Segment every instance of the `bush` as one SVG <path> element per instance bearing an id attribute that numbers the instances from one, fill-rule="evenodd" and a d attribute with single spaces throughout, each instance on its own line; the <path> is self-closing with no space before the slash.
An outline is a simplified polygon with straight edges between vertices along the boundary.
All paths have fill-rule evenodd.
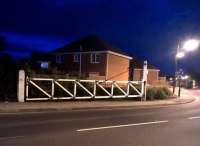
<path id="1" fill-rule="evenodd" d="M 152 87 L 154 88 L 148 88 L 147 90 L 146 97 L 147 95 L 147 100 L 154 100 L 154 99 L 156 96 L 156 92 L 157 92 L 156 88 Z"/>
<path id="2" fill-rule="evenodd" d="M 165 99 L 172 95 L 171 91 L 166 87 L 151 87 L 147 89 L 147 100 L 158 100 Z"/>
<path id="3" fill-rule="evenodd" d="M 161 99 L 166 99 L 168 97 L 164 91 L 163 88 L 158 88 L 156 92 L 155 98 L 153 98 L 158 100 Z"/>
<path id="4" fill-rule="evenodd" d="M 172 96 L 173 95 L 171 91 L 170 92 L 169 88 L 166 87 L 162 87 L 162 89 L 165 93 L 167 96 Z"/>

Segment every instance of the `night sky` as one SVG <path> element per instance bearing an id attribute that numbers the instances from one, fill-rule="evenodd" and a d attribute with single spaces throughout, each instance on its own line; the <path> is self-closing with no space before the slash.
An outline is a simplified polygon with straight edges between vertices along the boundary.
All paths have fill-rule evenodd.
<path id="1" fill-rule="evenodd" d="M 106 41 L 119 48 L 142 59 L 146 59 L 152 64 L 160 68 L 165 73 L 170 73 L 174 71 L 174 54 L 178 44 L 191 37 L 200 38 L 200 0 L 0 0 L 0 35 L 3 35 L 6 39 L 6 51 L 9 52 L 16 57 L 24 57 L 29 55 L 33 51 L 49 51 L 56 48 L 90 34 L 95 34 L 101 37 Z M 200 71 L 199 60 L 200 62 L 200 48 L 198 51 L 188 54 L 184 59 L 180 60 L 180 64 L 186 69 L 191 68 Z"/>

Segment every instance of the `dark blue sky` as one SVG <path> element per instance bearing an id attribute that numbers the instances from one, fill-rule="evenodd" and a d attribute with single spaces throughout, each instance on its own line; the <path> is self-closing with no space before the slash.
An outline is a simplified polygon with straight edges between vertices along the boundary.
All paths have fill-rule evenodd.
<path id="1" fill-rule="evenodd" d="M 190 37 L 200 37 L 200 0 L 0 0 L 0 34 L 6 37 L 7 44 L 6 49 L 17 56 L 26 56 L 32 51 L 48 51 L 63 45 L 71 41 L 90 34 L 96 34 L 115 46 L 120 48 L 141 58 L 146 59 L 156 66 L 160 67 L 163 72 L 172 72 L 174 68 L 173 62 L 174 54 L 178 41 L 181 42 Z M 198 64 L 200 60 L 200 50 L 197 52 L 189 54 L 180 63 L 186 67 L 184 68 L 193 67 L 200 71 Z"/>

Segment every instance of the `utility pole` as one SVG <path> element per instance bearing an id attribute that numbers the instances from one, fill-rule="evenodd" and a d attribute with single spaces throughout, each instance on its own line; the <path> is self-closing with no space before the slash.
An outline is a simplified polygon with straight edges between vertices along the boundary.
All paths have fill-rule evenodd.
<path id="1" fill-rule="evenodd" d="M 175 90 L 177 82 L 176 83 L 177 79 L 177 75 L 178 63 L 178 57 L 176 55 L 178 54 L 179 50 L 179 43 L 176 50 L 175 59 L 174 57 L 175 61 L 175 71 L 173 85 L 173 94 L 175 94 Z"/>

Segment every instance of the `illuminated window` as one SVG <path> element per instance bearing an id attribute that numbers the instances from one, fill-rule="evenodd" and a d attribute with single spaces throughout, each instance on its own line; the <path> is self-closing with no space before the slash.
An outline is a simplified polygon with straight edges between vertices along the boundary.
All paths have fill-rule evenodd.
<path id="1" fill-rule="evenodd" d="M 49 68 L 49 62 L 41 62 L 40 66 L 42 67 L 40 68 L 47 69 Z"/>
<path id="2" fill-rule="evenodd" d="M 90 62 L 94 64 L 95 63 L 100 63 L 100 54 L 94 53 L 92 53 L 90 57 Z"/>
<path id="3" fill-rule="evenodd" d="M 75 53 L 73 57 L 73 61 L 76 62 L 80 62 L 80 54 L 79 53 Z"/>

